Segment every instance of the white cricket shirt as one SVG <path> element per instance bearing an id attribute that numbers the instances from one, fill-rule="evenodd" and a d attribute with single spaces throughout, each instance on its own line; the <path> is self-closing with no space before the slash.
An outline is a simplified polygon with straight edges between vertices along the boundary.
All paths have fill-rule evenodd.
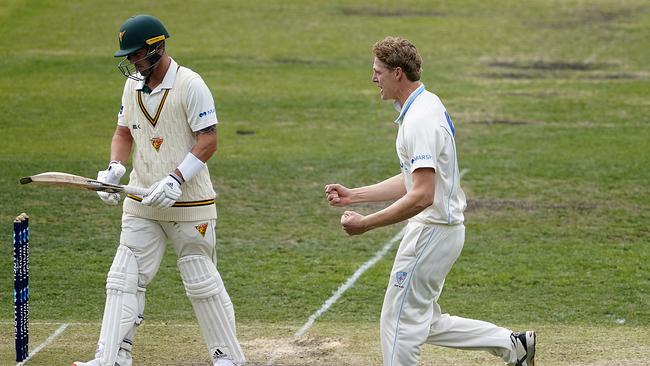
<path id="1" fill-rule="evenodd" d="M 202 78 L 194 78 L 190 83 L 185 98 L 187 105 L 187 121 L 192 131 L 196 132 L 204 128 L 218 123 L 215 105 L 213 97 L 209 89 Z M 171 58 L 171 62 L 168 70 L 160 85 L 159 85 L 149 93 L 142 93 L 143 102 L 150 115 L 155 116 L 163 98 L 165 90 L 172 89 L 178 70 L 178 64 Z M 118 114 L 118 125 L 128 127 L 130 121 L 126 121 L 124 112 L 125 98 L 129 93 L 125 90 L 122 97 L 121 107 Z M 140 81 L 135 85 L 135 90 L 143 90 L 144 85 L 144 81 Z M 125 88 L 132 87 L 130 83 L 125 83 Z"/>
<path id="2" fill-rule="evenodd" d="M 197 142 L 195 131 L 217 124 L 217 119 L 211 94 L 199 75 L 188 68 L 180 67 L 173 60 L 161 84 L 149 93 L 145 93 L 143 89 L 144 83 L 127 78 L 122 99 L 123 106 L 118 119 L 119 125 L 127 127 L 133 139 L 132 164 L 133 168 L 129 176 L 129 184 L 145 188 L 162 179 L 175 169 Z M 208 166 L 204 165 L 196 176 L 184 183 L 181 196 L 170 208 L 160 209 L 140 204 L 142 197 L 128 194 L 123 203 L 123 212 L 150 219 L 166 221 L 193 221 L 216 218 L 215 193 L 211 181 Z"/>
<path id="3" fill-rule="evenodd" d="M 435 192 L 433 204 L 409 220 L 429 224 L 442 224 L 453 225 L 463 223 L 464 217 L 463 212 L 466 206 L 465 194 L 461 188 L 454 135 L 455 131 L 453 123 L 443 104 L 436 95 L 426 90 L 422 83 L 408 98 L 402 107 L 395 101 L 395 106 L 400 114 L 395 121 L 399 126 L 396 142 L 396 149 L 407 192 L 411 190 L 413 185 L 412 174 L 417 168 L 433 168 L 435 172 Z"/>

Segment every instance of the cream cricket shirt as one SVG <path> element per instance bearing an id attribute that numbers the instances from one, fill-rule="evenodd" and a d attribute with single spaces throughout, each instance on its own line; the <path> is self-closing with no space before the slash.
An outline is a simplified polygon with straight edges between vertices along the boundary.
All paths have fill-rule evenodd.
<path id="1" fill-rule="evenodd" d="M 129 184 L 141 187 L 148 187 L 165 177 L 177 167 L 196 143 L 194 132 L 218 123 L 213 98 L 207 86 L 198 74 L 187 68 L 180 66 L 172 59 L 169 68 L 161 84 L 149 93 L 143 92 L 144 82 L 130 79 L 126 81 L 122 98 L 122 106 L 118 115 L 118 125 L 128 127 L 134 140 L 132 161 L 133 169 L 130 175 Z M 206 164 L 203 168 L 195 177 L 182 185 L 182 195 L 172 207 L 167 209 L 159 209 L 142 205 L 140 197 L 128 195 L 123 204 L 124 212 L 151 219 L 169 221 L 192 221 L 216 218 L 215 194 Z"/>
<path id="2" fill-rule="evenodd" d="M 411 190 L 413 185 L 412 174 L 417 168 L 433 168 L 436 174 L 435 183 L 435 194 L 433 204 L 414 217 L 409 220 L 426 224 L 442 224 L 453 225 L 463 223 L 464 219 L 463 212 L 466 206 L 465 195 L 461 188 L 454 136 L 455 130 L 451 119 L 440 99 L 434 94 L 426 90 L 422 83 L 409 97 L 402 107 L 396 101 L 395 106 L 400 114 L 395 121 L 399 126 L 396 142 L 396 148 L 407 192 Z"/>

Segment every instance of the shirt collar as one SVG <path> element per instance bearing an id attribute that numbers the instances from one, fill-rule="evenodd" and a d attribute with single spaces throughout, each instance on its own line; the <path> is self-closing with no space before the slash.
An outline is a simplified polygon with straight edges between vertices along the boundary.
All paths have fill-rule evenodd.
<path id="1" fill-rule="evenodd" d="M 405 115 L 413 102 L 425 89 L 425 85 L 421 83 L 419 87 L 411 93 L 402 107 L 397 100 L 393 103 L 395 108 L 399 113 L 399 115 L 394 122 L 397 124 L 401 124 Z"/>
<path id="2" fill-rule="evenodd" d="M 152 90 L 151 94 L 158 92 L 163 89 L 172 89 L 178 69 L 178 65 L 170 56 L 170 64 L 161 84 L 157 86 L 154 90 Z M 145 82 L 144 80 L 138 82 L 135 89 L 138 90 L 142 90 L 144 86 Z"/>

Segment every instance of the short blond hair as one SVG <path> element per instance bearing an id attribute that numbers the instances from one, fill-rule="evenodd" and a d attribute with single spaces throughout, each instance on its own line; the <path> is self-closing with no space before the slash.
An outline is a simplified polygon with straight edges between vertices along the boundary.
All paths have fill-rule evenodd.
<path id="1" fill-rule="evenodd" d="M 373 52 L 375 57 L 392 69 L 400 67 L 410 81 L 416 81 L 420 80 L 421 68 L 422 61 L 415 46 L 411 42 L 406 39 L 388 36 L 382 40 L 375 43 L 373 47 Z"/>

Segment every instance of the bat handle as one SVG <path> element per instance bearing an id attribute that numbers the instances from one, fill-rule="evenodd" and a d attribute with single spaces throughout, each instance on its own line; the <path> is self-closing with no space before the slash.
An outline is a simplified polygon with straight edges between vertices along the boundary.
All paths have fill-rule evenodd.
<path id="1" fill-rule="evenodd" d="M 144 188 L 126 185 L 125 187 L 124 185 L 124 190 L 127 194 L 131 194 L 139 196 L 144 197 L 146 196 L 148 192 L 148 188 Z"/>

